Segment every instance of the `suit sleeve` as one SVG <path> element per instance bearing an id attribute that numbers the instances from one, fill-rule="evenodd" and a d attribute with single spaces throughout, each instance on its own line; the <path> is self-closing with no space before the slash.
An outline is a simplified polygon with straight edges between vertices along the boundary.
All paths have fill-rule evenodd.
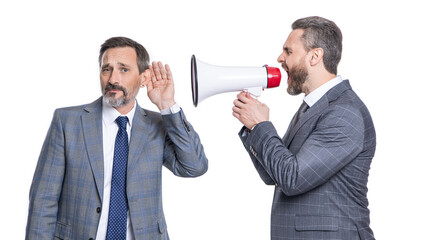
<path id="1" fill-rule="evenodd" d="M 250 157 L 254 165 L 254 166 L 259 174 L 261 179 L 263 180 L 265 184 L 269 185 L 273 185 L 277 184 L 275 182 L 270 176 L 258 160 L 257 158 L 252 151 L 253 151 L 253 148 L 252 147 L 245 144 L 244 145 L 244 146 L 249 154 Z M 245 127 L 244 127 L 240 130 L 239 135 L 240 139 L 241 137 L 242 142 L 245 142 L 247 140 L 248 136 L 249 135 L 245 132 L 249 129 Z"/>
<path id="2" fill-rule="evenodd" d="M 26 239 L 53 239 L 56 226 L 58 207 L 58 202 L 61 192 L 65 169 L 64 142 L 63 130 L 59 116 L 59 112 L 56 110 L 54 116 L 45 140 L 40 154 L 30 190 L 29 203 L 29 211 L 26 230 Z"/>
<path id="3" fill-rule="evenodd" d="M 204 150 L 199 137 L 191 125 L 187 120 L 184 114 L 183 109 L 177 113 L 162 116 L 166 134 L 164 150 L 164 165 L 177 176 L 186 177 L 195 177 L 203 175 L 208 170 L 208 161 L 205 155 Z"/>
<path id="4" fill-rule="evenodd" d="M 343 107 L 339 106 L 322 115 L 313 131 L 306 139 L 299 151 L 295 154 L 290 151 L 283 143 L 271 122 L 265 122 L 258 124 L 243 142 L 247 149 L 251 149 L 251 153 L 269 176 L 282 190 L 287 196 L 302 194 L 324 183 L 341 169 L 353 160 L 361 151 L 364 140 L 364 126 L 363 119 L 360 113 L 356 108 L 348 106 Z"/>

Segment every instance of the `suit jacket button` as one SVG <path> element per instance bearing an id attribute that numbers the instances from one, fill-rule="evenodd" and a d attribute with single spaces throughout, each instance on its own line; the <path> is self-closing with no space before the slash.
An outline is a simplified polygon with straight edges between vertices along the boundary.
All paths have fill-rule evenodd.
<path id="1" fill-rule="evenodd" d="M 96 209 L 97 213 L 100 213 L 101 212 L 101 208 L 99 207 Z"/>

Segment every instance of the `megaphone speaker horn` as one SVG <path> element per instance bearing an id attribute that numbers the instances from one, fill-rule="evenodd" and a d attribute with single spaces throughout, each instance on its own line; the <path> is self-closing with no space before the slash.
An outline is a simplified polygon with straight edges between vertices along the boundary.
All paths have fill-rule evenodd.
<path id="1" fill-rule="evenodd" d="M 195 55 L 192 55 L 191 61 L 192 99 L 195 107 L 204 99 L 216 94 L 237 91 L 247 91 L 254 97 L 260 97 L 262 89 L 278 87 L 280 85 L 281 75 L 279 68 L 274 67 L 270 67 L 266 65 L 262 67 L 228 67 L 216 66 L 205 63 L 196 59 Z"/>

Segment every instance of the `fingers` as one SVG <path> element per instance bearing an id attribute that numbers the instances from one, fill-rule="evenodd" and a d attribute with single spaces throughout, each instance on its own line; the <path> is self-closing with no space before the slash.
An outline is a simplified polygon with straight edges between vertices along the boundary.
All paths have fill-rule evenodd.
<path id="1" fill-rule="evenodd" d="M 235 99 L 233 103 L 234 105 L 234 109 L 235 107 L 240 109 L 241 108 L 246 104 L 242 102 L 238 99 Z"/>
<path id="2" fill-rule="evenodd" d="M 246 92 L 242 92 L 237 95 L 237 99 L 234 100 L 233 105 L 234 103 L 233 111 L 239 113 L 241 109 L 242 108 L 243 108 L 245 104 L 246 104 L 248 99 L 246 98 L 245 93 Z"/>
<path id="3" fill-rule="evenodd" d="M 152 65 L 149 65 L 149 69 L 151 73 L 151 81 L 149 82 L 153 82 L 157 81 L 155 74 L 156 75 L 155 73 Z"/>
<path id="4" fill-rule="evenodd" d="M 160 78 L 158 79 L 167 79 L 167 73 L 162 63 L 162 62 L 159 61 L 158 63 L 159 69 Z"/>
<path id="5" fill-rule="evenodd" d="M 152 62 L 153 74 L 152 82 L 153 80 L 153 82 L 157 81 L 162 80 L 162 78 L 161 69 L 159 68 L 163 67 L 161 62 L 161 64 L 160 64 L 156 62 Z"/>
<path id="6" fill-rule="evenodd" d="M 262 103 L 256 99 L 252 98 L 249 93 L 245 92 L 241 92 L 237 95 L 237 99 L 235 99 L 233 103 L 234 105 L 233 109 L 232 107 L 233 112 L 240 114 L 243 110 L 244 109 L 253 108 L 248 106 L 253 105 L 257 105 Z"/>
<path id="7" fill-rule="evenodd" d="M 234 105 L 233 109 L 232 107 L 233 112 L 233 116 L 234 116 L 239 119 L 240 114 L 243 108 L 245 108 L 245 106 L 247 103 L 248 99 L 245 92 L 242 92 L 237 95 L 237 99 L 235 99 L 233 103 Z"/>
<path id="8" fill-rule="evenodd" d="M 166 63 L 165 68 L 167 75 L 167 79 L 172 80 L 173 80 L 173 78 L 171 70 L 168 64 L 167 65 Z"/>
<path id="9" fill-rule="evenodd" d="M 152 67 L 150 67 L 151 70 L 153 74 L 152 79 L 152 81 L 168 80 L 172 80 L 173 79 L 171 70 L 168 64 L 163 65 L 162 62 L 154 62 L 156 61 L 152 62 Z"/>
<path id="10" fill-rule="evenodd" d="M 252 98 L 249 93 L 245 92 L 240 92 L 237 96 L 237 100 L 238 100 L 243 103 L 246 104 L 254 102 L 255 99 Z"/>

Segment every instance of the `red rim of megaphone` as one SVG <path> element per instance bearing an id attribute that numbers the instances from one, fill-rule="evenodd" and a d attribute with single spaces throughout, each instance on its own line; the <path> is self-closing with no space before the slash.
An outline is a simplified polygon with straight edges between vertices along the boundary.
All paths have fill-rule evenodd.
<path id="1" fill-rule="evenodd" d="M 270 67 L 267 65 L 265 65 L 267 72 L 268 81 L 267 88 L 272 88 L 277 87 L 280 85 L 281 79 L 281 73 L 279 69 L 279 68 L 274 67 Z"/>

